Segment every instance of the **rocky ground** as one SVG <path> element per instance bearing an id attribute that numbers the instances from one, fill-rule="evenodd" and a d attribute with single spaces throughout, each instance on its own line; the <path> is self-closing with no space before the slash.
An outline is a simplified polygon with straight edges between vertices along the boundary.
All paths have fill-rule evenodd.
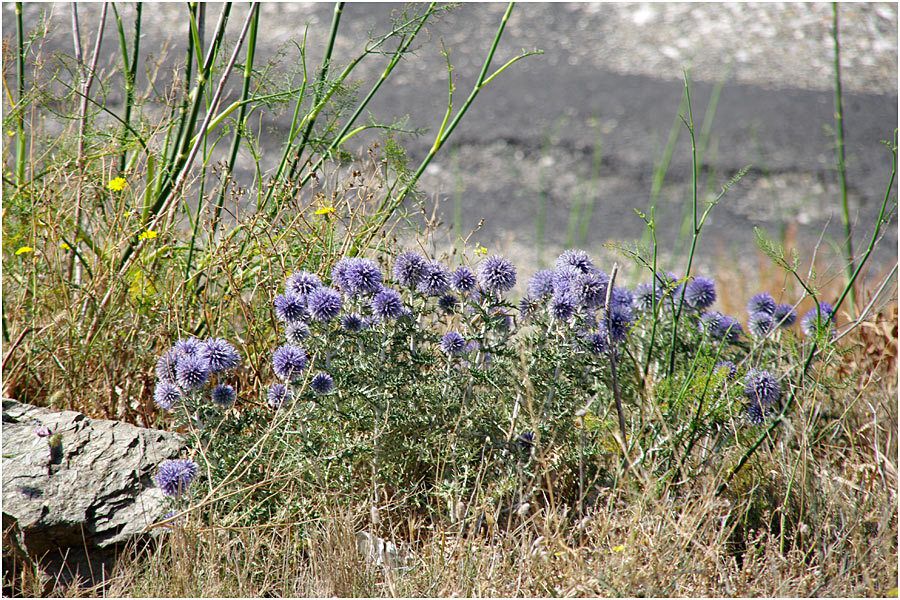
<path id="1" fill-rule="evenodd" d="M 422 188 L 448 224 L 458 220 L 464 234 L 484 222 L 472 240 L 533 264 L 548 260 L 582 228 L 584 212 L 573 214 L 573 206 L 593 206 L 584 245 L 596 251 L 606 242 L 634 240 L 644 229 L 632 209 L 648 207 L 653 174 L 675 121 L 682 90 L 682 69 L 690 68 L 696 121 L 702 122 L 715 84 L 724 81 L 705 157 L 704 187 L 712 193 L 741 167 L 752 164 L 751 172 L 715 211 L 703 242 L 707 250 L 700 267 L 717 257 L 754 263 L 752 226 L 759 225 L 777 234 L 789 223 L 795 224 L 800 242 L 808 251 L 827 224 L 826 243 L 840 244 L 839 194 L 834 166 L 831 4 L 584 4 L 521 4 L 515 9 L 495 60 L 498 65 L 523 49 L 542 49 L 544 54 L 521 61 L 485 90 L 422 181 Z M 889 176 L 889 155 L 881 143 L 897 125 L 897 6 L 890 3 L 842 4 L 840 8 L 850 199 L 859 232 L 869 230 Z M 407 126 L 426 128 L 428 133 L 406 141 L 413 162 L 425 154 L 443 114 L 447 78 L 441 43 L 451 51 L 458 99 L 467 95 L 505 6 L 498 4 L 470 4 L 457 7 L 428 28 L 415 57 L 405 62 L 371 105 L 372 117 L 384 121 L 408 117 Z M 308 24 L 309 61 L 320 57 L 331 18 L 332 4 L 288 3 L 263 5 L 258 65 L 280 56 L 282 70 L 298 69 L 294 45 Z M 690 193 L 690 147 L 682 130 L 658 204 L 661 242 L 669 245 L 678 238 Z M 401 4 L 348 4 L 335 47 L 336 64 L 344 64 L 362 47 L 368 31 L 382 32 Z M 144 47 L 168 65 L 181 63 L 182 4 L 160 4 L 145 12 Z M 51 15 L 54 31 L 47 48 L 70 52 L 70 5 L 55 4 L 40 7 Z M 291 115 L 285 112 L 266 115 L 261 124 L 263 152 L 274 156 Z M 385 63 L 378 56 L 365 60 L 356 71 L 364 91 Z M 896 257 L 896 226 L 890 228 L 878 260 L 884 265 Z M 109 29 L 104 55 L 107 66 L 117 60 L 115 30 Z M 79 10 L 86 32 L 96 20 L 97 5 L 82 5 Z M 235 8 L 230 33 L 235 36 L 247 8 L 243 4 Z M 26 7 L 27 22 L 35 23 L 38 6 Z M 111 89 L 108 103 L 114 111 L 122 99 Z M 219 11 L 210 7 L 208 31 Z M 133 9 L 124 6 L 122 14 L 128 23 Z"/>

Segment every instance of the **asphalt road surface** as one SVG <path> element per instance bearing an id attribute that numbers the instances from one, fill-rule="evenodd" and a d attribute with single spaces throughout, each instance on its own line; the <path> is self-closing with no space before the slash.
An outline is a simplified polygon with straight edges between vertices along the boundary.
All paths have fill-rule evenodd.
<path id="1" fill-rule="evenodd" d="M 632 209 L 647 209 L 654 172 L 672 130 L 683 91 L 682 70 L 690 68 L 695 122 L 702 123 L 715 85 L 723 82 L 700 178 L 705 198 L 745 165 L 752 169 L 714 211 L 702 242 L 701 266 L 726 259 L 755 264 L 753 226 L 761 226 L 777 236 L 789 223 L 795 225 L 802 250 L 809 251 L 826 225 L 825 246 L 841 244 L 840 203 L 834 161 L 831 5 L 823 4 L 522 4 L 515 8 L 493 64 L 498 65 L 523 50 L 542 49 L 544 54 L 520 61 L 485 88 L 445 148 L 424 175 L 420 187 L 448 227 L 458 220 L 463 235 L 483 222 L 471 240 L 534 265 L 550 260 L 577 232 L 587 232 L 583 245 L 596 252 L 608 241 L 632 241 L 642 236 L 643 224 Z M 847 156 L 851 211 L 860 236 L 870 231 L 890 174 L 890 157 L 882 142 L 897 128 L 897 7 L 893 4 L 856 4 L 840 6 Z M 370 106 L 370 118 L 385 122 L 404 119 L 407 127 L 427 130 L 404 141 L 414 165 L 428 151 L 446 105 L 447 74 L 441 46 L 448 48 L 454 68 L 457 107 L 470 90 L 505 7 L 500 4 L 467 4 L 458 6 L 427 27 L 414 55 L 401 64 Z M 330 4 L 292 3 L 263 5 L 257 65 L 277 62 L 275 73 L 298 71 L 297 43 L 308 25 L 309 63 L 320 57 L 333 12 Z M 683 126 L 657 206 L 660 241 L 669 247 L 678 237 L 690 198 L 690 144 Z M 148 5 L 144 9 L 143 45 L 153 59 L 174 67 L 182 62 L 184 4 Z M 347 4 L 335 48 L 334 68 L 340 68 L 362 48 L 368 32 L 384 32 L 402 4 Z M 72 53 L 69 4 L 26 5 L 26 27 L 33 26 L 41 9 L 52 18 L 46 50 Z M 262 154 L 275 157 L 291 116 L 287 108 L 263 118 Z M 362 91 L 382 72 L 385 57 L 368 57 L 354 73 Z M 893 220 L 876 259 L 888 267 L 896 260 L 897 228 Z M 100 66 L 111 67 L 118 59 L 116 32 L 110 23 Z M 80 5 L 84 31 L 93 31 L 98 5 Z M 247 5 L 236 5 L 229 27 L 229 40 L 237 36 Z M 5 41 L 15 36 L 10 4 L 3 4 Z M 588 223 L 583 211 L 573 217 L 572 206 L 594 206 Z M 218 15 L 218 7 L 209 6 L 207 35 Z M 107 100 L 114 111 L 122 101 L 113 88 Z M 133 16 L 131 5 L 121 8 L 127 25 Z M 243 161 L 242 178 L 250 177 L 249 161 Z"/>

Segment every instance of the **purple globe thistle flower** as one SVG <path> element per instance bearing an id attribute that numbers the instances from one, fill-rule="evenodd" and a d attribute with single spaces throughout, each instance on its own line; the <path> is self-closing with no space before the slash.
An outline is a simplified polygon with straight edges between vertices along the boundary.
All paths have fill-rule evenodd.
<path id="1" fill-rule="evenodd" d="M 818 308 L 814 307 L 807 312 L 803 317 L 801 321 L 801 329 L 804 334 L 808 336 L 816 335 L 818 331 L 824 328 L 828 323 L 833 325 L 834 319 L 834 307 L 829 303 L 825 302 L 821 302 Z"/>
<path id="2" fill-rule="evenodd" d="M 322 286 L 320 278 L 315 274 L 303 270 L 291 275 L 286 281 L 285 288 L 287 292 L 297 296 L 304 297 Z"/>
<path id="3" fill-rule="evenodd" d="M 642 283 L 635 287 L 635 306 L 641 310 L 652 310 L 654 303 L 654 293 L 655 295 L 655 302 L 658 306 L 662 296 L 662 290 L 660 286 L 649 283 Z"/>
<path id="4" fill-rule="evenodd" d="M 796 322 L 797 314 L 792 305 L 790 304 L 778 304 L 773 315 L 775 323 L 782 328 L 789 328 Z"/>
<path id="5" fill-rule="evenodd" d="M 451 273 L 447 267 L 438 261 L 434 260 L 427 263 L 424 268 L 419 282 L 417 286 L 417 290 L 422 293 L 429 296 L 440 296 L 449 290 L 450 286 Z"/>
<path id="6" fill-rule="evenodd" d="M 352 258 L 342 258 L 335 263 L 332 268 L 331 275 L 332 284 L 343 291 L 347 291 L 348 287 L 346 279 L 346 274 L 348 269 L 352 263 Z"/>
<path id="7" fill-rule="evenodd" d="M 178 340 L 172 348 L 180 354 L 192 356 L 197 354 L 201 351 L 202 343 L 197 337 L 193 337 L 183 340 Z"/>
<path id="8" fill-rule="evenodd" d="M 756 402 L 751 401 L 747 407 L 747 417 L 750 423 L 756 425 L 762 424 L 764 422 L 766 409 Z"/>
<path id="9" fill-rule="evenodd" d="M 178 359 L 182 354 L 176 348 L 172 348 L 168 350 L 158 359 L 156 367 L 156 374 L 159 380 L 171 383 L 175 383 L 177 374 L 176 370 Z"/>
<path id="10" fill-rule="evenodd" d="M 553 294 L 550 303 L 550 312 L 554 319 L 565 321 L 571 318 L 575 313 L 579 303 L 577 296 L 570 291 L 561 290 Z"/>
<path id="11" fill-rule="evenodd" d="M 274 410 L 278 410 L 291 395 L 287 386 L 281 383 L 275 383 L 270 386 L 267 392 L 267 405 Z"/>
<path id="12" fill-rule="evenodd" d="M 716 311 L 701 314 L 700 327 L 709 334 L 712 339 L 726 341 L 733 343 L 737 342 L 742 332 L 742 328 L 739 322 L 732 317 L 728 316 Z"/>
<path id="13" fill-rule="evenodd" d="M 404 307 L 400 293 L 390 288 L 383 288 L 380 292 L 373 297 L 371 301 L 371 307 L 374 315 L 381 320 L 386 320 L 395 319 L 401 316 Z"/>
<path id="14" fill-rule="evenodd" d="M 411 289 L 416 287 L 420 281 L 425 269 L 427 265 L 427 260 L 422 256 L 413 252 L 406 252 L 401 254 L 396 258 L 393 269 L 393 276 L 396 281 L 402 285 Z"/>
<path id="15" fill-rule="evenodd" d="M 588 333 L 584 338 L 584 340 L 590 352 L 596 355 L 603 355 L 608 349 L 608 337 L 605 327 L 600 326 L 597 331 Z"/>
<path id="16" fill-rule="evenodd" d="M 681 277 L 672 272 L 668 272 L 657 276 L 664 287 L 664 292 L 672 298 L 680 298 L 682 288 L 684 284 L 680 282 Z"/>
<path id="17" fill-rule="evenodd" d="M 593 270 L 594 266 L 587 252 L 579 249 L 570 249 L 563 252 L 557 259 L 554 266 L 559 270 L 567 266 L 573 267 L 582 273 L 586 274 Z"/>
<path id="18" fill-rule="evenodd" d="M 363 258 L 352 258 L 343 272 L 343 282 L 342 289 L 346 292 L 354 296 L 376 294 L 381 288 L 383 283 L 383 276 L 379 267 L 374 261 Z"/>
<path id="19" fill-rule="evenodd" d="M 743 331 L 742 327 L 739 321 L 735 318 L 727 315 L 723 315 L 720 325 L 721 337 L 719 338 L 732 343 L 736 343 L 738 342 Z"/>
<path id="20" fill-rule="evenodd" d="M 363 317 L 357 313 L 353 313 L 342 316 L 341 320 L 341 327 L 346 331 L 354 333 L 364 330 L 367 326 L 367 324 Z"/>
<path id="21" fill-rule="evenodd" d="M 236 391 L 232 386 L 225 384 L 219 384 L 214 387 L 211 393 L 211 401 L 217 406 L 223 409 L 228 409 L 233 405 L 236 399 Z"/>
<path id="22" fill-rule="evenodd" d="M 458 355 L 464 353 L 466 349 L 466 340 L 458 332 L 450 331 L 443 336 L 440 342 L 440 347 L 443 352 L 448 355 Z"/>
<path id="23" fill-rule="evenodd" d="M 323 372 L 318 372 L 312 379 L 310 383 L 311 389 L 318 395 L 324 395 L 329 393 L 334 387 L 334 380 L 330 374 Z"/>
<path id="24" fill-rule="evenodd" d="M 768 335 L 775 327 L 775 322 L 771 314 L 763 312 L 757 312 L 750 315 L 748 319 L 748 329 L 753 336 L 758 338 L 762 338 Z"/>
<path id="25" fill-rule="evenodd" d="M 453 272 L 451 279 L 451 285 L 454 290 L 461 293 L 470 292 L 476 288 L 477 282 L 475 275 L 471 270 L 471 269 L 465 266 L 461 266 Z"/>
<path id="26" fill-rule="evenodd" d="M 273 303 L 275 309 L 276 317 L 282 321 L 288 323 L 306 320 L 310 316 L 307 307 L 306 297 L 297 295 L 291 292 L 284 293 L 286 294 L 276 296 Z"/>
<path id="27" fill-rule="evenodd" d="M 583 307 L 591 309 L 600 307 L 604 305 L 609 282 L 609 278 L 607 274 L 598 270 L 593 270 L 587 273 L 581 274 L 572 282 L 573 290 L 577 297 L 579 302 Z M 558 280 L 560 289 L 566 285 L 567 275 L 572 272 L 566 270 L 565 274 L 561 274 Z"/>
<path id="28" fill-rule="evenodd" d="M 298 346 L 288 345 L 284 345 L 275 350 L 273 357 L 273 366 L 275 373 L 280 379 L 291 382 L 299 380 L 307 366 L 308 362 L 306 351 Z"/>
<path id="29" fill-rule="evenodd" d="M 745 378 L 744 394 L 752 403 L 756 403 L 763 407 L 767 407 L 776 403 L 781 398 L 781 389 L 777 380 L 772 374 L 764 370 L 752 369 Z"/>
<path id="30" fill-rule="evenodd" d="M 527 285 L 527 291 L 530 297 L 540 300 L 550 296 L 553 292 L 554 272 L 551 270 L 539 270 L 531 277 Z"/>
<path id="31" fill-rule="evenodd" d="M 209 365 L 205 359 L 198 355 L 188 355 L 180 357 L 176 369 L 176 379 L 177 383 L 182 389 L 189 390 L 195 389 L 204 385 L 208 380 L 210 374 Z"/>
<path id="32" fill-rule="evenodd" d="M 685 300 L 688 306 L 694 309 L 702 311 L 710 307 L 715 301 L 717 297 L 714 280 L 706 277 L 697 277 L 688 283 L 685 292 Z"/>
<path id="33" fill-rule="evenodd" d="M 175 404 L 181 400 L 181 393 L 177 387 L 170 382 L 161 380 L 157 382 L 154 392 L 154 401 L 159 408 L 168 411 L 172 410 Z"/>
<path id="34" fill-rule="evenodd" d="M 308 325 L 301 321 L 289 323 L 285 332 L 285 338 L 288 343 L 292 345 L 299 346 L 311 333 Z"/>
<path id="35" fill-rule="evenodd" d="M 632 310 L 630 306 L 618 305 L 611 305 L 606 320 L 606 325 L 609 331 L 610 337 L 614 342 L 621 342 L 625 340 L 630 329 L 634 318 Z"/>
<path id="36" fill-rule="evenodd" d="M 211 373 L 218 373 L 232 369 L 239 365 L 241 361 L 240 355 L 233 345 L 221 338 L 210 338 L 205 342 L 199 356 L 207 361 Z"/>
<path id="37" fill-rule="evenodd" d="M 498 294 L 501 294 L 510 290 L 516 285 L 516 268 L 512 263 L 502 256 L 490 256 L 481 263 L 478 268 L 478 280 L 481 286 L 484 290 Z"/>
<path id="38" fill-rule="evenodd" d="M 439 308 L 448 313 L 452 313 L 455 309 L 459 302 L 456 296 L 449 294 L 444 294 L 439 298 L 438 303 Z"/>
<path id="39" fill-rule="evenodd" d="M 630 309 L 633 307 L 634 301 L 634 296 L 632 292 L 626 288 L 622 287 L 614 287 L 611 293 L 610 302 L 611 306 L 618 306 Z"/>
<path id="40" fill-rule="evenodd" d="M 724 369 L 726 370 L 727 379 L 732 380 L 736 377 L 737 373 L 737 368 L 735 364 L 731 361 L 726 360 L 724 361 L 719 361 L 715 366 L 715 370 Z"/>
<path id="41" fill-rule="evenodd" d="M 307 301 L 307 307 L 313 319 L 320 321 L 325 322 L 335 319 L 340 313 L 343 303 L 340 293 L 336 289 L 323 287 L 316 290 L 309 295 Z"/>
<path id="42" fill-rule="evenodd" d="M 175 460 L 165 460 L 159 467 L 157 473 L 154 477 L 155 482 L 165 495 L 172 497 L 177 497 L 183 494 L 188 488 L 199 472 L 198 466 L 194 461 L 187 459 L 177 459 Z"/>
<path id="43" fill-rule="evenodd" d="M 525 295 L 519 302 L 518 309 L 521 316 L 526 319 L 533 315 L 538 309 L 540 305 L 539 301 Z"/>
<path id="44" fill-rule="evenodd" d="M 773 297 L 767 292 L 763 292 L 753 296 L 748 302 L 747 307 L 748 314 L 761 313 L 765 313 L 771 316 L 774 315 L 776 307 L 776 303 Z"/>

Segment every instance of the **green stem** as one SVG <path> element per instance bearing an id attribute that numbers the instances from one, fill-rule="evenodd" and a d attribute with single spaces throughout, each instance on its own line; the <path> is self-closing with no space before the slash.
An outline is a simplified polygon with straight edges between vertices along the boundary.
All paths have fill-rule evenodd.
<path id="1" fill-rule="evenodd" d="M 845 245 L 846 275 L 848 283 L 852 276 L 854 268 L 854 256 L 852 238 L 852 228 L 849 211 L 844 134 L 840 52 L 838 4 L 834 1 L 833 6 L 834 75 L 835 83 L 835 124 L 837 168 L 841 195 L 842 219 L 844 227 Z M 856 303 L 856 294 L 855 287 L 851 287 L 849 297 L 851 311 L 855 309 Z"/>
<path id="2" fill-rule="evenodd" d="M 17 134 L 16 141 L 16 182 L 18 191 L 21 191 L 25 181 L 25 153 L 24 110 L 23 101 L 25 90 L 25 50 L 23 20 L 23 9 L 22 2 L 15 2 L 15 9 L 18 47 L 16 56 L 17 66 L 17 90 L 16 117 Z"/>
<path id="3" fill-rule="evenodd" d="M 132 54 L 130 62 L 124 34 L 124 30 L 120 16 L 114 3 L 113 7 L 117 23 L 117 28 L 119 33 L 120 47 L 123 59 L 123 68 L 125 80 L 126 102 L 125 100 L 124 127 L 122 137 L 122 154 L 119 161 L 119 173 L 124 172 L 127 164 L 127 149 L 125 145 L 128 139 L 128 134 L 131 129 L 130 125 L 132 109 L 134 102 L 135 81 L 140 49 L 140 42 L 142 7 L 142 2 L 136 2 L 136 8 Z"/>

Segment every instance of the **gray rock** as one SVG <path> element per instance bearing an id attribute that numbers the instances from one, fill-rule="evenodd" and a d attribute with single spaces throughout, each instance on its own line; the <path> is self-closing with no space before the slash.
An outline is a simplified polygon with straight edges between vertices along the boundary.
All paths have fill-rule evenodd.
<path id="1" fill-rule="evenodd" d="M 47 581 L 71 581 L 77 578 L 95 583 L 108 573 L 117 553 L 126 542 L 147 540 L 146 526 L 159 520 L 167 510 L 164 496 L 151 479 L 161 461 L 181 455 L 186 443 L 179 434 L 139 427 L 116 421 L 91 419 L 77 412 L 49 410 L 4 399 L 2 406 L 2 517 L 4 536 L 4 588 L 11 583 L 10 568 L 38 569 Z M 41 437 L 36 432 L 37 427 L 46 427 L 59 437 Z M 51 454 L 51 443 L 61 442 L 61 448 Z"/>

